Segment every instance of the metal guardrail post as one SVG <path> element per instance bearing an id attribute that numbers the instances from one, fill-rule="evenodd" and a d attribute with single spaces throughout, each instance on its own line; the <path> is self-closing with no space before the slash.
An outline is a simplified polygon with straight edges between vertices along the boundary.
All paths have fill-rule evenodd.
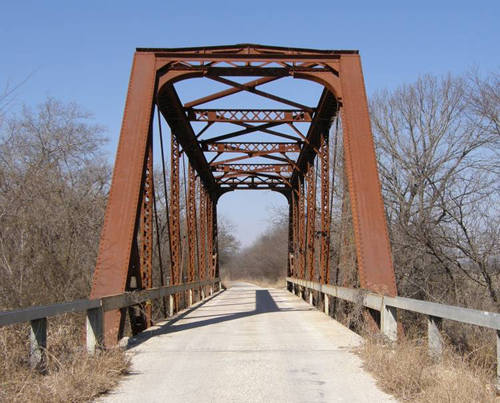
<path id="1" fill-rule="evenodd" d="M 30 364 L 32 368 L 42 369 L 45 363 L 46 357 L 45 353 L 47 345 L 47 318 L 41 318 L 39 319 L 31 320 L 30 323 Z"/>
<path id="2" fill-rule="evenodd" d="M 86 344 L 87 352 L 92 355 L 99 349 L 102 344 L 104 335 L 103 332 L 103 310 L 102 307 L 86 310 Z"/>
<path id="3" fill-rule="evenodd" d="M 497 380 L 496 385 L 497 391 L 500 391 L 500 330 L 496 330 L 495 335 L 496 333 L 496 353 L 497 357 L 496 362 L 496 366 Z"/>
<path id="4" fill-rule="evenodd" d="M 168 307 L 169 305 L 168 313 L 169 317 L 170 317 L 174 315 L 174 297 L 173 295 L 169 295 L 169 302 Z"/>
<path id="5" fill-rule="evenodd" d="M 427 318 L 428 320 L 428 344 L 429 352 L 434 356 L 438 357 L 442 354 L 443 346 L 443 340 L 440 332 L 441 322 L 441 318 L 429 315 Z"/>
<path id="6" fill-rule="evenodd" d="M 380 321 L 381 321 L 380 325 L 382 333 L 391 341 L 397 341 L 397 312 L 396 308 L 387 305 L 383 303 L 381 311 Z"/>

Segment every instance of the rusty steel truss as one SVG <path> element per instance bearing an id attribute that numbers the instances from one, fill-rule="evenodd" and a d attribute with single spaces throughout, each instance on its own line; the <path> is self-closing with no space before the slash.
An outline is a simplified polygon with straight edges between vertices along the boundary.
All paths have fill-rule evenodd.
<path id="1" fill-rule="evenodd" d="M 158 130 L 162 137 L 161 121 L 167 122 L 171 132 L 169 182 L 164 168 L 165 203 L 168 238 L 157 243 L 168 242 L 170 257 L 170 284 L 218 277 L 217 202 L 224 193 L 242 189 L 272 190 L 283 194 L 289 203 L 288 275 L 299 278 L 329 283 L 331 215 L 330 127 L 335 119 L 341 118 L 345 175 L 350 198 L 359 283 L 364 289 L 395 296 L 396 289 L 386 222 L 381 194 L 360 59 L 358 51 L 301 49 L 244 44 L 242 45 L 168 49 L 137 49 L 134 57 L 116 160 L 100 243 L 91 296 L 95 298 L 130 290 L 151 288 L 153 275 L 153 201 L 155 197 L 153 175 L 153 143 Z M 266 85 L 285 78 L 311 81 L 322 85 L 322 93 L 316 106 L 306 105 L 266 89 Z M 184 80 L 204 78 L 226 88 L 186 102 L 181 101 L 176 86 Z M 281 105 L 277 108 L 207 108 L 205 104 L 230 97 L 240 93 L 246 93 L 263 100 Z M 112 311 L 105 314 L 105 344 L 114 344 L 124 329 L 124 312 Z M 132 331 L 139 331 L 151 324 L 151 307 L 144 305 L 130 316 Z M 185 215 L 182 205 L 182 161 L 187 166 Z M 164 142 L 160 136 L 163 167 Z M 159 128 L 155 130 L 155 113 Z"/>

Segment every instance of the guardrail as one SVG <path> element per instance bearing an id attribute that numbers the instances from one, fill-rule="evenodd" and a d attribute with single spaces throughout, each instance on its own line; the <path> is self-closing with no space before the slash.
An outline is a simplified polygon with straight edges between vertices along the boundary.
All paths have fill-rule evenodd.
<path id="1" fill-rule="evenodd" d="M 47 318 L 67 313 L 86 312 L 86 340 L 87 350 L 91 355 L 103 342 L 103 313 L 107 311 L 124 308 L 168 296 L 172 297 L 178 293 L 189 291 L 189 305 L 192 305 L 192 290 L 201 288 L 205 286 L 210 286 L 209 296 L 213 294 L 215 283 L 221 290 L 221 283 L 219 278 L 202 281 L 170 286 L 166 286 L 150 289 L 123 293 L 116 295 L 107 296 L 97 299 L 82 299 L 73 301 L 0 312 L 0 327 L 21 323 L 30 322 L 30 362 L 33 367 L 38 366 L 44 359 L 44 354 L 47 344 Z M 173 316 L 173 305 L 171 299 L 170 304 L 169 316 Z M 205 298 L 203 288 L 201 299 Z"/>
<path id="2" fill-rule="evenodd" d="M 500 314 L 492 312 L 482 311 L 403 297 L 393 297 L 385 296 L 360 289 L 355 289 L 323 284 L 295 278 L 287 277 L 287 283 L 291 283 L 294 294 L 296 290 L 302 298 L 304 293 L 301 288 L 318 291 L 324 295 L 324 303 L 325 313 L 329 315 L 329 297 L 339 298 L 351 302 L 361 304 L 366 307 L 380 312 L 380 329 L 383 334 L 393 341 L 397 341 L 397 309 L 400 309 L 426 315 L 427 319 L 428 345 L 431 353 L 437 355 L 441 354 L 443 346 L 443 341 L 440 331 L 440 323 L 443 319 L 492 329 L 496 330 L 497 374 L 497 384 L 500 385 Z M 312 293 L 309 292 L 309 303 L 313 304 Z"/>

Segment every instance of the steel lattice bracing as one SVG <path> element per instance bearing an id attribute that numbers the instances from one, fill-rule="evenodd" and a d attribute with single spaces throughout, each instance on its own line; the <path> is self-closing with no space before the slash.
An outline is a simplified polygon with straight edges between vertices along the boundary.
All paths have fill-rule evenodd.
<path id="1" fill-rule="evenodd" d="M 182 272 L 187 269 L 187 281 L 218 277 L 217 202 L 224 193 L 245 189 L 278 191 L 290 202 L 288 261 L 290 275 L 329 282 L 331 217 L 330 128 L 333 121 L 341 116 L 345 176 L 349 195 L 360 287 L 395 296 L 396 291 L 388 238 L 359 55 L 357 51 L 298 49 L 245 44 L 228 46 L 169 49 L 137 49 L 134 59 L 114 172 L 99 249 L 91 296 L 98 297 L 130 289 L 131 277 L 139 277 L 136 288 L 151 288 L 154 247 L 168 242 L 170 257 L 170 282 L 175 285 L 183 281 Z M 153 222 L 158 223 L 158 213 L 152 211 L 153 189 L 153 163 L 152 144 L 159 133 L 163 158 L 162 121 L 168 124 L 171 134 L 170 154 L 161 162 L 170 161 L 170 166 L 163 170 L 167 230 L 153 247 Z M 313 106 L 287 96 L 268 86 L 290 78 L 297 82 L 304 80 L 323 85 L 322 94 Z M 180 99 L 177 86 L 187 79 L 202 79 L 219 86 L 218 90 L 200 94 L 197 99 Z M 106 344 L 113 344 L 120 335 L 124 312 L 105 314 Z M 236 94 L 246 94 L 256 101 L 244 107 L 213 107 L 213 102 L 223 100 L 228 104 Z M 188 166 L 185 207 L 181 198 L 182 179 L 180 163 L 184 160 Z M 147 327 L 151 312 L 144 306 Z M 158 116 L 158 129 L 154 128 L 155 110 Z"/>

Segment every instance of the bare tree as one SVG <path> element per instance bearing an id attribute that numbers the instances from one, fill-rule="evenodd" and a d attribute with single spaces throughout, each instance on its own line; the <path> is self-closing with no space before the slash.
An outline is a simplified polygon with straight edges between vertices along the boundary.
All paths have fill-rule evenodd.
<path id="1" fill-rule="evenodd" d="M 391 229 L 392 242 L 399 286 L 406 295 L 415 295 L 455 303 L 459 302 L 473 304 L 478 301 L 465 301 L 466 296 L 463 290 L 459 292 L 459 282 L 465 278 L 484 289 L 495 306 L 499 308 L 497 251 L 500 245 L 498 229 L 499 219 L 497 207 L 499 170 L 496 155 L 499 143 L 498 122 L 499 94 L 498 75 L 483 80 L 449 76 L 441 78 L 427 75 L 410 85 L 403 86 L 393 91 L 381 91 L 371 99 L 372 126 L 376 136 L 382 185 Z"/>
<path id="2" fill-rule="evenodd" d="M 25 107 L 21 115 L 7 122 L 0 138 L 0 271 L 3 279 L 0 288 L 0 304 L 4 307 L 13 307 L 81 297 L 88 295 L 91 272 L 94 266 L 98 239 L 102 222 L 110 175 L 110 168 L 102 156 L 101 147 L 105 140 L 100 127 L 91 123 L 89 114 L 84 112 L 76 104 L 63 104 L 53 99 L 49 99 L 34 111 Z"/>

